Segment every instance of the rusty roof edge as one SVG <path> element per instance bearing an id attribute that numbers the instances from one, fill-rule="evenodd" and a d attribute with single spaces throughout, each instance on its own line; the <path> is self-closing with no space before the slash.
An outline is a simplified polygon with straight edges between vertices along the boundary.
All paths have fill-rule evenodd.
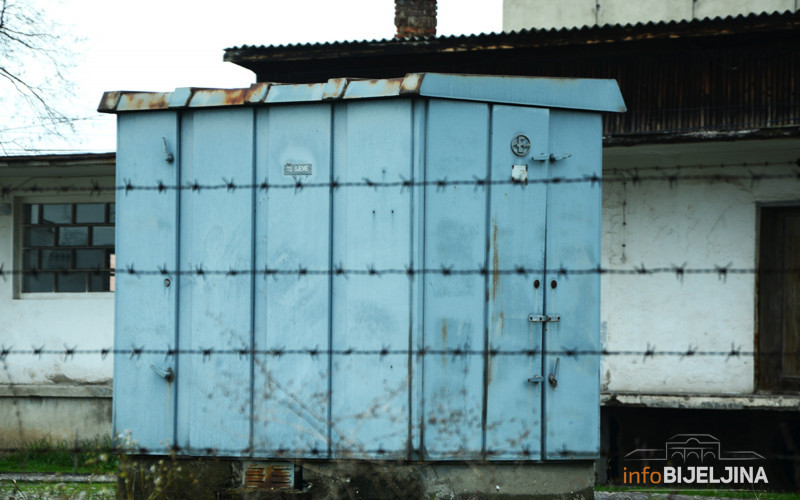
<path id="1" fill-rule="evenodd" d="M 400 91 L 400 95 L 409 95 L 407 94 L 419 95 L 421 87 L 423 83 L 425 77 L 425 73 L 410 73 L 405 75 L 401 84 Z"/>
<path id="2" fill-rule="evenodd" d="M 250 88 L 246 91 L 245 100 L 247 104 L 259 104 L 265 102 L 268 97 L 272 84 L 268 82 L 264 82 L 258 83 L 251 84 Z"/>
<path id="3" fill-rule="evenodd" d="M 103 113 L 112 113 L 116 110 L 122 91 L 108 91 L 103 93 L 102 97 L 98 106 L 97 111 Z"/>
<path id="4" fill-rule="evenodd" d="M 330 78 L 323 88 L 322 99 L 324 101 L 341 99 L 347 89 L 350 79 L 346 78 Z"/>
<path id="5" fill-rule="evenodd" d="M 221 89 L 190 87 L 177 88 L 172 92 L 109 91 L 104 93 L 97 111 L 108 113 L 118 113 L 128 111 L 254 105 L 287 102 L 321 101 L 375 97 L 385 97 L 395 95 L 418 94 L 423 75 L 417 74 L 410 74 L 402 79 L 381 79 L 333 78 L 322 84 L 279 84 L 268 82 L 254 83 L 249 88 L 229 89 Z"/>
<path id="6" fill-rule="evenodd" d="M 499 76 L 432 73 L 410 73 L 401 78 L 378 79 L 336 78 L 323 83 L 309 84 L 292 84 L 258 83 L 246 88 L 231 89 L 179 88 L 172 92 L 130 92 L 118 91 L 105 93 L 98 111 L 110 113 L 169 109 L 254 106 L 284 103 L 379 98 L 420 95 L 429 97 L 596 111 L 624 112 L 626 108 L 616 81 L 600 79 Z"/>

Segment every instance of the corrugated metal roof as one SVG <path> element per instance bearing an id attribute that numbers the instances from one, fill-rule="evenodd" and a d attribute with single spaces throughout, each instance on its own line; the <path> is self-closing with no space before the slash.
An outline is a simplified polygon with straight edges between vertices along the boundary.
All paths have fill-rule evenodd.
<path id="1" fill-rule="evenodd" d="M 19 177 L 52 177 L 105 176 L 114 175 L 116 153 L 82 153 L 80 154 L 45 154 L 14 156 L 0 156 L 0 178 Z"/>
<path id="2" fill-rule="evenodd" d="M 286 103 L 381 98 L 415 95 L 451 99 L 492 102 L 558 108 L 619 112 L 625 111 L 625 105 L 616 82 L 608 79 L 588 79 L 464 75 L 431 73 L 411 73 L 402 78 L 380 79 L 331 79 L 324 83 L 300 84 L 257 83 L 243 89 L 216 89 L 180 88 L 172 92 L 130 92 L 120 91 L 104 93 L 98 111 L 112 113 L 136 111 L 233 106 L 250 106 Z"/>
<path id="3" fill-rule="evenodd" d="M 115 152 L 107 152 L 105 153 L 88 153 L 66 154 L 37 154 L 4 156 L 0 156 L 0 167 L 23 164 L 30 165 L 47 165 L 58 164 L 65 165 L 77 163 L 106 163 L 115 161 Z"/>
<path id="4" fill-rule="evenodd" d="M 498 32 L 463 35 L 399 38 L 390 38 L 367 40 L 356 40 L 314 43 L 267 45 L 243 45 L 225 49 L 226 55 L 225 60 L 229 60 L 227 52 L 262 50 L 269 51 L 278 51 L 282 49 L 300 50 L 327 48 L 340 48 L 366 45 L 379 46 L 423 46 L 441 42 L 495 42 L 507 38 L 515 38 L 533 35 L 544 35 L 554 39 L 564 35 L 582 35 L 589 36 L 594 33 L 606 32 L 614 30 L 656 31 L 671 31 L 677 28 L 696 28 L 700 29 L 717 24 L 738 24 L 774 20 L 786 17 L 796 17 L 798 13 L 789 10 L 770 12 L 743 14 L 731 16 L 697 19 L 663 21 L 629 24 L 611 24 L 564 28 L 552 28 L 548 29 L 534 28 L 505 32 Z"/>

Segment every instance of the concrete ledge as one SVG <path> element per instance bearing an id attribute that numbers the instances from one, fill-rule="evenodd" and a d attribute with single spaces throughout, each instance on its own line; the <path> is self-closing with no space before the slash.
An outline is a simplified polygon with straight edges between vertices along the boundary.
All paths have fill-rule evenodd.
<path id="1" fill-rule="evenodd" d="M 7 386 L 0 386 L 0 447 L 12 449 L 25 446 L 32 441 L 44 440 L 52 442 L 83 440 L 104 440 L 112 435 L 112 402 L 110 386 L 105 385 L 69 386 L 50 385 L 38 386 Z"/>
<path id="2" fill-rule="evenodd" d="M 153 491 L 157 476 L 172 489 L 163 491 L 169 498 L 180 499 L 254 500 L 263 498 L 332 499 L 346 498 L 357 499 L 404 499 L 471 500 L 494 499 L 537 500 L 544 499 L 593 500 L 595 476 L 593 461 L 581 461 L 534 463 L 439 462 L 435 463 L 347 460 L 295 461 L 296 489 L 272 491 L 242 487 L 243 461 L 234 459 L 137 456 L 127 456 L 120 460 L 120 491 L 135 490 L 144 496 Z"/>
<path id="3" fill-rule="evenodd" d="M 6 385 L 0 385 L 0 398 L 42 397 L 55 398 L 112 398 L 113 386 L 106 384 L 74 385 L 43 384 L 41 385 Z"/>
<path id="4" fill-rule="evenodd" d="M 312 498 L 404 498 L 471 499 L 496 498 L 530 499 L 549 498 L 592 499 L 595 479 L 593 462 L 577 461 L 554 463 L 488 463 L 484 462 L 466 463 L 397 463 L 354 461 L 328 461 L 313 463 L 307 462 L 300 464 L 306 489 Z"/>
<path id="5" fill-rule="evenodd" d="M 735 395 L 678 394 L 651 394 L 629 393 L 601 393 L 601 405 L 606 407 L 619 406 L 658 408 L 702 409 L 725 410 L 756 409 L 800 411 L 800 395 L 751 394 Z"/>

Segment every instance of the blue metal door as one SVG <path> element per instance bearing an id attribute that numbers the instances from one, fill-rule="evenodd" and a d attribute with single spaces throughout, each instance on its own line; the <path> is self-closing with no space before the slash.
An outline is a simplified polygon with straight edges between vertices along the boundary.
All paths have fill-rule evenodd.
<path id="1" fill-rule="evenodd" d="M 600 276 L 595 270 L 600 262 L 601 198 L 601 183 L 592 181 L 601 177 L 602 122 L 599 114 L 554 109 L 550 114 L 550 151 L 552 155 L 547 161 L 549 183 L 547 191 L 547 268 L 553 271 L 546 276 L 545 306 L 547 315 L 560 317 L 559 322 L 545 322 L 544 347 L 549 354 L 545 358 L 544 459 L 594 459 L 599 453 L 600 390 L 599 386 L 600 344 Z M 582 179 L 582 182 L 553 182 L 557 178 Z"/>
<path id="2" fill-rule="evenodd" d="M 548 109 L 501 106 L 493 106 L 489 180 L 493 182 L 489 197 L 488 225 L 488 298 L 487 321 L 485 454 L 489 459 L 541 459 L 542 399 L 542 322 L 532 320 L 544 313 L 543 274 L 537 271 L 531 273 L 522 270 L 541 270 L 545 268 L 545 228 L 547 200 L 546 165 L 531 158 L 548 150 Z"/>
<path id="3" fill-rule="evenodd" d="M 125 388 L 124 397 L 114 396 L 114 430 L 122 434 L 129 432 L 137 446 L 153 450 L 162 450 L 174 443 L 175 409 L 175 386 L 172 375 L 176 371 L 175 359 L 157 351 L 173 349 L 176 344 L 175 326 L 177 317 L 177 275 L 173 272 L 177 267 L 177 190 L 156 191 L 139 189 L 119 191 L 116 198 L 116 267 L 124 272 L 116 272 L 115 313 L 115 341 L 117 349 L 130 349 L 130 355 L 115 356 L 114 385 Z M 167 161 L 163 150 L 176 151 L 179 135 L 179 120 L 176 112 L 164 112 L 150 115 L 137 114 L 121 116 L 118 123 L 118 185 L 147 186 L 159 182 L 171 186 L 178 184 L 179 159 Z M 137 273 L 162 268 L 172 271 L 166 275 Z M 143 239 L 149 241 L 148 246 L 141 243 Z"/>

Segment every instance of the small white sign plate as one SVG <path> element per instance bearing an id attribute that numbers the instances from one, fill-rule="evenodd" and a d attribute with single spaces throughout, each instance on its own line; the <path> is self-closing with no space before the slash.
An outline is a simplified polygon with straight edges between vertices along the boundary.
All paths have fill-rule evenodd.
<path id="1" fill-rule="evenodd" d="M 516 165 L 512 165 L 512 171 L 511 176 L 512 182 L 527 183 L 528 176 L 527 165 L 518 165 L 514 164 Z"/>
<path id="2" fill-rule="evenodd" d="M 288 176 L 307 175 L 312 175 L 312 163 L 293 163 L 289 162 L 284 164 L 283 171 L 284 175 Z"/>

